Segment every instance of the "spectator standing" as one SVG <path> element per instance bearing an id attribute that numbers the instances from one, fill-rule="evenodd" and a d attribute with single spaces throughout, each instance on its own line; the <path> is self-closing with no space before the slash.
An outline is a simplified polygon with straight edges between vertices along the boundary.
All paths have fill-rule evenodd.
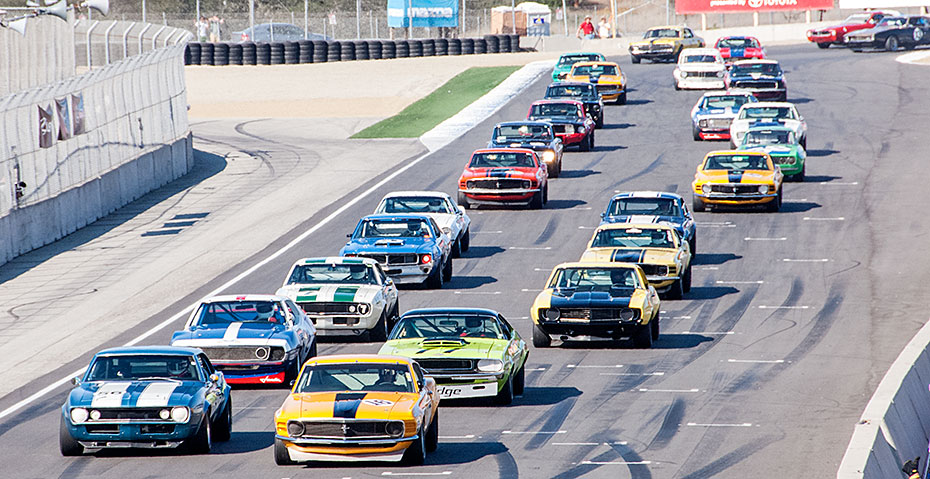
<path id="1" fill-rule="evenodd" d="M 612 38 L 612 29 L 611 24 L 607 21 L 606 17 L 601 17 L 600 21 L 597 26 L 597 32 L 599 38 Z"/>
<path id="2" fill-rule="evenodd" d="M 215 15 L 209 20 L 210 36 L 210 40 L 212 43 L 221 42 L 221 30 L 224 20 Z"/>
<path id="3" fill-rule="evenodd" d="M 595 38 L 595 28 L 592 22 L 592 16 L 586 16 L 576 32 L 576 37 L 586 39 L 591 39 Z"/>
<path id="4" fill-rule="evenodd" d="M 209 24 L 205 16 L 201 16 L 199 20 L 194 24 L 199 42 L 207 42 L 209 38 Z"/>

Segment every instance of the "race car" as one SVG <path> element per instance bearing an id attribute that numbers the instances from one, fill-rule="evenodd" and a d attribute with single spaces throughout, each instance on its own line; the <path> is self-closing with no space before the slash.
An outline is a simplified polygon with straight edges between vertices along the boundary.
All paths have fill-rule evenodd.
<path id="1" fill-rule="evenodd" d="M 275 437 L 273 451 L 276 465 L 290 465 L 312 461 L 402 461 L 410 466 L 424 464 L 427 453 L 437 450 L 440 397 L 435 383 L 413 360 L 397 356 L 357 354 L 317 357 L 306 363 L 297 382 L 274 416 Z"/>
<path id="2" fill-rule="evenodd" d="M 877 24 L 884 18 L 890 16 L 901 16 L 897 11 L 868 11 L 860 13 L 852 14 L 838 25 L 820 29 L 814 29 L 807 31 L 806 35 L 808 40 L 816 44 L 819 48 L 824 49 L 828 48 L 834 44 L 843 46 L 846 35 L 851 32 L 871 28 Z"/>
<path id="3" fill-rule="evenodd" d="M 578 146 L 581 151 L 588 151 L 594 148 L 594 132 L 596 125 L 595 121 L 585 113 L 584 103 L 574 100 L 538 100 L 533 103 L 528 112 L 527 119 L 534 121 L 545 121 L 552 124 L 556 134 L 562 141 L 564 146 Z"/>
<path id="4" fill-rule="evenodd" d="M 629 48 L 632 63 L 637 64 L 643 59 L 655 61 L 663 60 L 668 61 L 674 61 L 683 50 L 690 48 L 704 47 L 705 43 L 702 38 L 696 36 L 690 28 L 683 26 L 662 26 L 651 28 L 644 33 L 642 40 L 631 42 Z"/>
<path id="5" fill-rule="evenodd" d="M 691 261 L 692 255 L 688 242 L 682 240 L 672 225 L 653 223 L 604 224 L 597 228 L 580 260 L 582 262 L 593 262 L 597 263 L 616 262 L 635 263 L 641 267 L 651 285 L 661 294 L 666 293 L 669 299 L 681 299 L 682 295 L 690 291 L 691 285 Z"/>
<path id="6" fill-rule="evenodd" d="M 603 54 L 590 52 L 578 52 L 574 53 L 568 53 L 561 55 L 552 72 L 552 81 L 555 82 L 563 80 L 567 77 L 572 66 L 577 62 L 606 61 L 606 58 Z"/>
<path id="7" fill-rule="evenodd" d="M 673 72 L 674 85 L 676 90 L 687 89 L 719 89 L 724 88 L 724 78 L 726 74 L 726 69 L 723 59 L 717 50 L 710 48 L 693 48 L 685 51 L 679 56 L 677 65 Z"/>
<path id="8" fill-rule="evenodd" d="M 298 260 L 291 268 L 283 285 L 276 293 L 296 303 L 306 314 L 315 327 L 319 336 L 351 335 L 356 336 L 366 333 L 371 341 L 385 341 L 388 332 L 399 316 L 398 293 L 394 281 L 387 276 L 377 261 L 371 258 L 319 257 Z"/>
<path id="9" fill-rule="evenodd" d="M 231 391 L 222 373 L 215 370 L 204 353 L 198 349 L 163 346 L 138 346 L 107 349 L 96 353 L 82 376 L 71 380 L 75 386 L 68 395 L 61 409 L 59 440 L 60 453 L 64 456 L 77 456 L 89 451 L 114 448 L 175 448 L 183 445 L 191 452 L 205 454 L 210 452 L 213 441 L 226 441 L 230 438 L 232 425 Z"/>
<path id="10" fill-rule="evenodd" d="M 759 100 L 770 99 L 777 101 L 785 101 L 787 97 L 787 84 L 784 72 L 776 60 L 765 59 L 763 60 L 746 60 L 735 62 L 729 70 L 726 77 L 726 89 L 748 90 Z"/>
<path id="11" fill-rule="evenodd" d="M 761 43 L 757 38 L 749 36 L 725 36 L 719 38 L 716 42 L 714 48 L 718 50 L 721 56 L 727 64 L 737 61 L 751 59 L 762 59 L 766 58 L 765 50 Z"/>
<path id="12" fill-rule="evenodd" d="M 409 311 L 403 315 L 379 353 L 407 357 L 416 361 L 424 370 L 425 374 L 435 379 L 440 397 L 444 400 L 492 397 L 499 405 L 511 404 L 514 396 L 523 394 L 525 381 L 524 367 L 529 354 L 527 344 L 501 314 L 491 310 L 475 308 L 429 308 Z"/>
<path id="13" fill-rule="evenodd" d="M 441 289 L 444 283 L 451 280 L 453 271 L 451 251 L 452 240 L 430 216 L 421 214 L 386 215 L 368 215 L 360 220 L 353 233 L 347 235 L 350 239 L 339 252 L 339 256 L 369 258 L 379 262 L 383 270 L 394 282 L 399 284 L 420 283 L 430 288 Z"/>
<path id="14" fill-rule="evenodd" d="M 599 128 L 603 127 L 604 121 L 604 114 L 603 101 L 595 85 L 585 82 L 565 82 L 561 82 L 550 84 L 547 88 L 544 99 L 568 99 L 580 101 L 584 104 L 585 113 L 595 121 L 595 128 Z"/>
<path id="15" fill-rule="evenodd" d="M 451 196 L 444 192 L 432 191 L 400 191 L 387 194 L 381 201 L 375 210 L 374 214 L 426 214 L 435 220 L 442 230 L 448 234 L 454 241 L 452 248 L 452 257 L 459 257 L 470 248 L 470 218 Z"/>
<path id="16" fill-rule="evenodd" d="M 742 105 L 730 126 L 730 139 L 731 145 L 734 149 L 737 145 L 741 144 L 746 131 L 756 123 L 779 123 L 793 130 L 798 139 L 799 144 L 806 149 L 807 143 L 807 123 L 794 104 L 786 102 L 750 102 Z"/>
<path id="17" fill-rule="evenodd" d="M 704 93 L 691 110 L 691 136 L 695 141 L 706 140 L 730 140 L 730 125 L 742 106 L 747 103 L 753 103 L 759 101 L 749 91 L 733 90 L 727 91 L 715 91 Z"/>
<path id="18" fill-rule="evenodd" d="M 549 122 L 532 121 L 501 122 L 494 127 L 491 139 L 487 147 L 491 149 L 500 148 L 518 148 L 534 150 L 546 165 L 549 177 L 554 178 L 558 177 L 561 172 L 564 147 L 562 141 L 555 133 L 554 127 Z"/>
<path id="19" fill-rule="evenodd" d="M 562 263 L 554 268 L 543 291 L 538 294 L 529 312 L 533 322 L 533 345 L 538 348 L 550 347 L 553 339 L 564 341 L 617 340 L 631 336 L 635 347 L 650 348 L 659 337 L 660 298 L 654 287 L 650 285 L 641 268 L 637 264 L 612 262 L 594 263 L 578 263 Z"/>
<path id="20" fill-rule="evenodd" d="M 217 368 L 224 373 L 227 382 L 231 384 L 287 384 L 296 379 L 301 363 L 317 354 L 316 329 L 302 309 L 284 296 L 251 294 L 216 296 L 202 300 L 189 316 L 183 329 L 173 333 L 170 345 L 200 348 Z"/>
<path id="21" fill-rule="evenodd" d="M 566 80 L 572 82 L 587 82 L 596 85 L 596 89 L 603 101 L 611 101 L 618 104 L 625 104 L 627 96 L 626 88 L 627 82 L 626 77 L 616 63 L 601 61 L 599 62 L 579 62 L 574 64 Z"/>
<path id="22" fill-rule="evenodd" d="M 697 212 L 703 212 L 709 206 L 737 206 L 758 205 L 763 206 L 769 211 L 778 211 L 782 203 L 782 190 L 783 174 L 767 153 L 756 151 L 713 151 L 707 154 L 697 169 L 692 186 L 693 202 L 692 209 Z"/>
<path id="23" fill-rule="evenodd" d="M 845 36 L 844 44 L 855 52 L 861 52 L 867 49 L 882 49 L 886 51 L 898 51 L 901 47 L 909 50 L 919 46 L 930 44 L 930 17 L 914 15 L 905 17 L 901 16 L 885 17 L 874 27 L 860 30 Z"/>
<path id="24" fill-rule="evenodd" d="M 601 225 L 621 223 L 652 223 L 667 224 L 674 227 L 680 238 L 688 243 L 692 255 L 696 254 L 696 226 L 692 214 L 683 198 L 678 194 L 667 192 L 643 191 L 617 193 L 611 198 L 605 212 L 601 214 Z"/>
<path id="25" fill-rule="evenodd" d="M 534 151 L 525 149 L 509 149 L 483 149 L 475 151 L 459 179 L 458 203 L 468 210 L 473 204 L 526 205 L 534 209 L 542 208 L 548 202 L 548 174 L 546 165 L 540 162 Z"/>
<path id="26" fill-rule="evenodd" d="M 779 123 L 768 124 L 764 123 L 756 123 L 747 131 L 738 149 L 742 151 L 763 151 L 769 155 L 785 176 L 785 181 L 804 181 L 805 173 L 806 151 L 800 144 L 794 130 Z"/>

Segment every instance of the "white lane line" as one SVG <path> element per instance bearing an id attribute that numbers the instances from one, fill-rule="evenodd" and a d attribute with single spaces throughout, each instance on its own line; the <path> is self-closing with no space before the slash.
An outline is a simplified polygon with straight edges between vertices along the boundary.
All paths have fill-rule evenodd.
<path id="1" fill-rule="evenodd" d="M 506 248 L 509 250 L 550 250 L 553 248 L 551 247 L 518 247 L 513 246 Z"/>
<path id="2" fill-rule="evenodd" d="M 573 208 L 571 209 L 580 210 L 589 210 L 593 209 L 592 207 L 588 206 L 589 207 L 583 207 Z"/>
<path id="3" fill-rule="evenodd" d="M 269 409 L 272 407 L 254 406 L 250 406 L 238 407 L 238 406 L 233 409 L 240 410 L 249 410 L 253 409 L 260 410 Z"/>
<path id="4" fill-rule="evenodd" d="M 447 476 L 452 474 L 452 471 L 434 472 L 394 472 L 386 471 L 381 474 L 383 476 Z"/>
<path id="5" fill-rule="evenodd" d="M 569 364 L 565 366 L 568 368 L 621 368 L 625 366 L 620 364 L 614 365 L 581 365 Z"/>
<path id="6" fill-rule="evenodd" d="M 705 224 L 701 225 L 699 222 L 698 226 L 699 225 L 703 227 L 726 228 L 733 228 L 737 226 L 734 224 Z"/>
<path id="7" fill-rule="evenodd" d="M 578 229 L 583 230 L 593 230 L 597 228 L 598 227 L 588 226 L 579 226 Z"/>
<path id="8" fill-rule="evenodd" d="M 796 198 L 798 199 L 792 199 L 788 200 L 788 199 L 782 201 L 792 203 L 808 202 L 808 198 Z"/>
<path id="9" fill-rule="evenodd" d="M 528 289 L 524 288 L 520 290 L 522 291 L 520 292 L 534 292 L 539 291 L 534 289 Z"/>
<path id="10" fill-rule="evenodd" d="M 684 315 L 682 316 L 675 316 L 670 319 L 692 319 L 692 317 L 688 315 Z"/>
<path id="11" fill-rule="evenodd" d="M 540 367 L 542 368 L 535 368 L 525 369 L 525 371 L 545 371 L 548 369 L 546 368 Z"/>
<path id="12" fill-rule="evenodd" d="M 501 234 L 504 232 L 499 230 L 491 231 L 485 231 L 481 230 L 483 231 L 471 231 L 470 234 Z"/>
<path id="13" fill-rule="evenodd" d="M 702 335 L 732 335 L 736 333 L 732 331 L 721 331 L 717 332 L 707 331 L 681 331 L 683 332 L 671 333 L 668 334 L 679 334 Z"/>
<path id="14" fill-rule="evenodd" d="M 744 240 L 747 241 L 785 241 L 788 239 L 785 237 L 745 237 Z"/>
<path id="15" fill-rule="evenodd" d="M 692 427 L 751 427 L 754 425 L 751 423 L 722 424 L 706 423 L 706 424 L 689 422 L 685 426 Z"/>
<path id="16" fill-rule="evenodd" d="M 599 373 L 600 376 L 664 376 L 665 372 L 652 372 L 650 373 Z"/>
<path id="17" fill-rule="evenodd" d="M 696 222 L 696 225 L 701 226 L 723 226 L 730 225 L 734 224 L 730 221 L 726 221 L 722 222 Z"/>
<path id="18" fill-rule="evenodd" d="M 762 360 L 740 359 L 728 359 L 727 362 L 730 363 L 747 363 L 770 364 L 779 364 L 787 362 L 783 359 L 775 360 Z"/>
<path id="19" fill-rule="evenodd" d="M 547 268 L 549 269 L 543 268 L 534 268 L 534 271 L 545 271 L 547 272 L 552 270 L 552 268 Z"/>
<path id="20" fill-rule="evenodd" d="M 706 266 L 704 267 L 700 267 L 697 269 L 704 270 L 719 270 L 719 267 L 713 266 Z"/>
<path id="21" fill-rule="evenodd" d="M 552 431 L 516 431 L 506 430 L 501 432 L 502 434 L 515 435 L 545 435 L 564 434 L 568 432 L 564 430 Z"/>
<path id="22" fill-rule="evenodd" d="M 749 281 L 728 281 L 718 280 L 714 283 L 719 284 L 763 284 L 764 282 L 763 280 Z"/>
<path id="23" fill-rule="evenodd" d="M 482 292 L 462 291 L 455 291 L 454 294 L 461 295 L 498 295 L 503 294 L 499 291 L 489 292 Z"/>
<path id="24" fill-rule="evenodd" d="M 799 306 L 771 306 L 761 305 L 757 307 L 759 308 L 757 309 L 809 309 L 809 306 L 805 305 Z"/>
<path id="25" fill-rule="evenodd" d="M 383 186 L 406 172 L 430 156 L 433 152 L 429 152 L 418 157 L 406 165 L 398 169 L 353 198 L 279 249 L 212 291 L 205 294 L 204 298 L 214 296 L 234 285 L 284 254 L 298 245 L 311 235 L 372 194 Z M 7 416 L 33 402 L 68 382 L 74 377 L 82 374 L 87 368 L 83 368 L 71 374 L 54 382 L 15 404 L 0 412 L 0 419 Z M 131 346 L 139 343 L 187 315 L 189 311 L 200 304 L 199 300 L 128 342 L 123 346 Z"/>
<path id="26" fill-rule="evenodd" d="M 822 185 L 843 186 L 852 186 L 857 185 L 860 183 L 858 182 L 834 182 L 824 181 L 826 182 L 821 182 L 818 184 Z"/>
<path id="27" fill-rule="evenodd" d="M 550 444 L 553 446 L 596 446 L 602 444 L 598 442 L 555 442 Z"/>
<path id="28" fill-rule="evenodd" d="M 607 462 L 597 461 L 589 461 L 585 460 L 578 464 L 585 465 L 623 465 L 627 466 L 632 465 L 648 465 L 653 464 L 653 461 L 611 461 Z"/>
<path id="29" fill-rule="evenodd" d="M 476 437 L 475 435 L 471 434 L 467 435 L 457 436 L 444 436 L 440 435 L 438 439 L 472 439 Z"/>
<path id="30" fill-rule="evenodd" d="M 843 221 L 846 219 L 843 217 L 803 217 L 804 222 L 805 221 Z"/>
<path id="31" fill-rule="evenodd" d="M 530 318 L 527 316 L 520 316 L 518 317 L 512 317 L 509 319 L 518 320 L 526 320 Z"/>
<path id="32" fill-rule="evenodd" d="M 818 262 L 829 262 L 830 260 L 826 258 L 814 259 L 797 259 L 785 258 L 781 261 L 786 262 L 797 262 L 801 263 Z"/>
<path id="33" fill-rule="evenodd" d="M 701 392 L 701 390 L 696 388 L 688 389 L 656 389 L 640 388 L 635 391 L 644 392 L 652 392 L 675 393 L 690 393 Z"/>

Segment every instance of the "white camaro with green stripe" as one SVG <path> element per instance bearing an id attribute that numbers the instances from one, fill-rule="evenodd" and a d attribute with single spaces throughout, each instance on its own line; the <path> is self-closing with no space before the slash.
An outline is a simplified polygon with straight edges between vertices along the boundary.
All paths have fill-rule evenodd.
<path id="1" fill-rule="evenodd" d="M 367 332 L 372 341 L 383 341 L 398 317 L 398 293 L 393 281 L 385 274 L 377 261 L 366 258 L 340 257 L 303 258 L 293 265 L 282 287 L 276 293 L 291 299 L 306 312 L 313 322 L 319 335 L 360 335 Z"/>

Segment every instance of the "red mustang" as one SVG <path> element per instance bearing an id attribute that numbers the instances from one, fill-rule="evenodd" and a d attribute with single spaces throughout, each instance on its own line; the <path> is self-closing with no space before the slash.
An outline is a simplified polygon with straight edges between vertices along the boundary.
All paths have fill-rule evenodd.
<path id="1" fill-rule="evenodd" d="M 765 59 L 765 50 L 758 39 L 754 37 L 744 36 L 726 36 L 718 39 L 714 47 L 720 52 L 722 58 L 728 63 L 748 59 Z"/>
<path id="2" fill-rule="evenodd" d="M 459 180 L 458 203 L 467 209 L 478 204 L 529 205 L 530 208 L 539 209 L 548 201 L 548 174 L 546 164 L 541 162 L 533 150 L 509 148 L 495 148 L 475 150 Z"/>
<path id="3" fill-rule="evenodd" d="M 821 29 L 813 29 L 808 31 L 806 35 L 809 41 L 816 43 L 818 47 L 824 49 L 833 44 L 842 46 L 844 42 L 844 38 L 847 33 L 873 27 L 884 17 L 901 15 L 897 12 L 891 11 L 873 11 L 871 12 L 864 12 L 851 15 L 844 20 L 841 24 Z"/>
<path id="4" fill-rule="evenodd" d="M 557 137 L 561 138 L 564 146 L 577 146 L 583 151 L 588 151 L 594 148 L 594 130 L 596 126 L 595 121 L 585 114 L 584 104 L 578 100 L 556 99 L 536 101 L 532 104 L 528 113 L 527 120 L 544 121 L 551 123 Z"/>

